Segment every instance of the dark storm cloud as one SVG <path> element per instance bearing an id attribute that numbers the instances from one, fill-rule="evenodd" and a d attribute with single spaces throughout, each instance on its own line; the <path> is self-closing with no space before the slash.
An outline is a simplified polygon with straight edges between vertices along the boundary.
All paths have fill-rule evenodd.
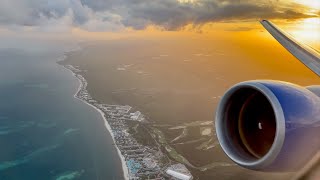
<path id="1" fill-rule="evenodd" d="M 254 1 L 248 2 L 249 1 L 244 2 L 239 0 L 235 0 L 201 1 L 197 4 L 182 4 L 172 0 L 157 1 L 157 0 L 147 2 L 136 0 L 136 3 L 131 5 L 128 11 L 130 16 L 124 19 L 124 24 L 138 28 L 143 27 L 148 24 L 154 24 L 163 26 L 170 29 L 175 29 L 180 27 L 189 23 L 201 24 L 211 22 L 235 20 L 269 19 L 279 18 L 286 19 L 295 19 L 309 17 L 311 16 L 298 11 L 294 11 L 293 9 L 279 8 L 270 4 L 262 4 Z"/>
<path id="2" fill-rule="evenodd" d="M 117 30 L 126 27 L 132 27 L 136 29 L 142 29 L 149 25 L 157 25 L 162 26 L 168 29 L 176 29 L 190 23 L 201 24 L 211 22 L 237 20 L 268 19 L 278 18 L 289 19 L 295 19 L 313 16 L 302 13 L 305 7 L 296 6 L 286 4 L 276 0 L 274 1 L 246 0 L 199 0 L 192 3 L 182 3 L 176 0 L 53 0 L 26 0 L 22 2 L 19 0 L 2 0 L 0 3 L 0 22 L 2 25 L 29 26 L 75 26 L 90 30 Z"/>

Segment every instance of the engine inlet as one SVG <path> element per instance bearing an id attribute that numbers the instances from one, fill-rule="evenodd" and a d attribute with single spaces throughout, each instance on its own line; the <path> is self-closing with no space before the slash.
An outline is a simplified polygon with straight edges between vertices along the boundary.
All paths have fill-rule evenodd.
<path id="1" fill-rule="evenodd" d="M 284 123 L 284 119 L 281 106 L 272 92 L 261 84 L 253 81 L 249 82 L 241 83 L 229 89 L 220 102 L 216 114 L 216 125 L 217 135 L 222 148 L 229 157 L 238 164 L 248 168 L 257 169 L 263 168 L 273 162 L 280 150 L 281 149 L 284 136 L 283 135 L 284 131 L 278 129 L 278 125 Z M 283 128 L 282 124 L 280 127 Z"/>

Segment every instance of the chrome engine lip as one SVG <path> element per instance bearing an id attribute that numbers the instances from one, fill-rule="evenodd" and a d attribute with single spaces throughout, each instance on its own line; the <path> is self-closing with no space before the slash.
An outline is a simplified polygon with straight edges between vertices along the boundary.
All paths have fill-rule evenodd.
<path id="1" fill-rule="evenodd" d="M 216 131 L 217 137 L 222 148 L 229 158 L 239 165 L 247 168 L 256 170 L 265 168 L 273 163 L 279 154 L 282 148 L 285 138 L 285 117 L 280 103 L 277 98 L 269 88 L 265 86 L 261 81 L 246 81 L 235 85 L 228 90 L 222 98 L 218 105 L 216 113 L 215 120 Z M 250 160 L 242 158 L 238 156 L 234 152 L 233 147 L 229 146 L 227 141 L 228 141 L 223 133 L 224 125 L 222 117 L 224 112 L 224 108 L 232 94 L 242 88 L 252 88 L 264 94 L 264 95 L 268 100 L 272 106 L 275 114 L 276 120 L 276 130 L 275 139 L 268 153 L 263 156 L 262 158 L 258 159 Z M 272 81 L 262 81 L 268 83 L 272 83 Z"/>

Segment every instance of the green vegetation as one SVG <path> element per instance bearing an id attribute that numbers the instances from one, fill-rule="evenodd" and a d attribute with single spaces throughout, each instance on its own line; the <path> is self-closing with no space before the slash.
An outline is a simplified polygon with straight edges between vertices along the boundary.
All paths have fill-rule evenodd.
<path id="1" fill-rule="evenodd" d="M 196 149 L 200 150 L 208 147 L 213 140 L 213 138 L 212 138 L 208 141 L 203 142 L 200 146 L 196 147 Z"/>
<path id="2" fill-rule="evenodd" d="M 188 160 L 181 155 L 173 148 L 169 145 L 168 144 L 163 133 L 158 129 L 156 128 L 152 128 L 152 132 L 155 134 L 153 136 L 157 137 L 157 141 L 165 148 L 168 153 L 169 153 L 170 157 L 179 162 L 187 165 L 191 167 L 194 167 Z"/>

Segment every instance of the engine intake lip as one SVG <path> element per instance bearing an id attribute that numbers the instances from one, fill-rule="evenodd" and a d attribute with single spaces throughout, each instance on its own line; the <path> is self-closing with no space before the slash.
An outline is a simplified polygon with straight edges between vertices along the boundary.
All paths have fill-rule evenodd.
<path id="1" fill-rule="evenodd" d="M 251 169 L 257 170 L 265 168 L 274 162 L 281 150 L 284 142 L 285 136 L 285 119 L 283 111 L 279 101 L 272 91 L 262 83 L 257 81 L 249 81 L 240 83 L 230 88 L 222 98 L 217 108 L 215 122 L 217 136 L 221 146 L 224 151 L 233 161 L 241 166 Z M 229 101 L 233 94 L 240 90 L 245 88 L 248 88 L 259 92 L 263 94 L 267 99 L 271 105 L 274 112 L 276 124 L 275 137 L 273 143 L 270 148 L 268 152 L 260 158 L 251 158 L 242 154 L 238 152 L 239 148 L 235 147 L 232 143 L 227 136 L 228 133 L 224 132 L 227 126 L 225 120 L 226 107 Z"/>

